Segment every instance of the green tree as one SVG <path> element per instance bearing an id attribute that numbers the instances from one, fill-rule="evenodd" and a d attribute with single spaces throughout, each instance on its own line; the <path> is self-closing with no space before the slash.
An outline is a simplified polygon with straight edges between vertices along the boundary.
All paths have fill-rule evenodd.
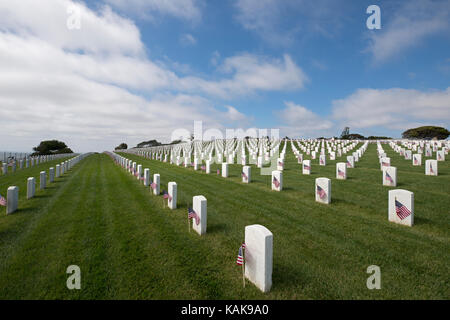
<path id="1" fill-rule="evenodd" d="M 431 139 L 436 138 L 442 140 L 447 138 L 450 134 L 450 133 L 446 128 L 434 126 L 421 126 L 423 127 L 412 128 L 407 130 L 402 133 L 402 137 L 406 139 Z"/>
<path id="2" fill-rule="evenodd" d="M 47 140 L 45 141 L 41 141 L 41 142 L 38 146 L 33 148 L 35 152 L 32 154 L 33 156 L 40 155 L 63 154 L 66 153 L 73 153 L 73 151 L 69 148 L 67 146 L 64 142 L 56 140 Z"/>
<path id="3" fill-rule="evenodd" d="M 352 140 L 362 140 L 366 138 L 362 135 L 356 133 L 352 133 L 350 134 L 349 134 L 341 136 L 341 139 Z"/>
<path id="4" fill-rule="evenodd" d="M 115 150 L 123 150 L 128 148 L 128 145 L 125 143 L 121 143 L 119 146 L 115 147 Z"/>

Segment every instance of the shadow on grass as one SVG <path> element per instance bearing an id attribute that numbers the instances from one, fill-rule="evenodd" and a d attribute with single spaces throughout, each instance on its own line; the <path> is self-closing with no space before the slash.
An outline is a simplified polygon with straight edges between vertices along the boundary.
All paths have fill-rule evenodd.
<path id="1" fill-rule="evenodd" d="M 51 196 L 47 194 L 42 194 L 38 195 L 35 195 L 34 198 L 42 199 L 46 198 L 50 198 Z"/>
<path id="2" fill-rule="evenodd" d="M 289 266 L 284 264 L 275 264 L 273 270 L 273 275 L 272 290 L 283 289 L 283 290 L 288 289 L 296 288 L 306 286 L 306 282 L 301 275 L 298 270 L 295 270 Z"/>
<path id="3" fill-rule="evenodd" d="M 414 216 L 414 224 L 417 225 L 433 225 L 433 224 L 432 220 L 422 217 L 420 217 Z"/>
<path id="4" fill-rule="evenodd" d="M 212 225 L 207 227 L 207 232 L 210 233 L 220 233 L 228 230 L 227 226 L 224 224 L 212 224 Z"/>

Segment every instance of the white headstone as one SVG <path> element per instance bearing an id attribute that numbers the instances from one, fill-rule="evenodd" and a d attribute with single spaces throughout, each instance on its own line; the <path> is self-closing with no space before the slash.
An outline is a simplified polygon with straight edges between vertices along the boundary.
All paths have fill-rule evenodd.
<path id="1" fill-rule="evenodd" d="M 33 177 L 29 177 L 27 180 L 27 199 L 33 198 L 35 195 L 35 178 Z"/>
<path id="2" fill-rule="evenodd" d="M 284 167 L 284 160 L 282 158 L 278 158 L 277 161 L 277 170 L 279 171 L 283 171 Z"/>
<path id="3" fill-rule="evenodd" d="M 60 171 L 60 166 L 58 163 L 56 166 L 56 178 L 58 178 L 59 177 L 61 172 Z"/>
<path id="4" fill-rule="evenodd" d="M 326 166 L 326 156 L 324 155 L 320 155 L 319 158 L 319 165 L 322 166 Z"/>
<path id="5" fill-rule="evenodd" d="M 304 160 L 302 166 L 302 172 L 303 174 L 307 174 L 307 175 L 311 174 L 311 161 L 309 160 Z"/>
<path id="6" fill-rule="evenodd" d="M 210 168 L 211 162 L 210 160 L 206 160 L 205 163 L 205 172 L 206 174 L 210 174 Z"/>
<path id="7" fill-rule="evenodd" d="M 389 192 L 388 218 L 390 222 L 392 222 L 404 225 L 411 226 L 414 224 L 414 196 L 413 192 L 401 189 L 397 189 L 391 190 Z"/>
<path id="8" fill-rule="evenodd" d="M 142 175 L 143 171 L 142 173 L 142 168 L 143 168 L 141 164 L 140 163 L 137 167 L 137 179 L 140 180 L 141 180 Z"/>
<path id="9" fill-rule="evenodd" d="M 55 170 L 52 166 L 50 169 L 49 167 L 49 182 L 52 183 L 54 182 L 55 174 Z"/>
<path id="10" fill-rule="evenodd" d="M 272 188 L 270 189 L 277 191 L 282 191 L 283 181 L 283 174 L 281 171 L 275 170 L 276 171 L 272 171 L 272 178 L 271 182 Z"/>
<path id="11" fill-rule="evenodd" d="M 7 200 L 6 213 L 7 215 L 12 213 L 16 211 L 18 207 L 19 193 L 19 187 L 15 186 L 10 186 L 7 190 Z"/>
<path id="12" fill-rule="evenodd" d="M 262 291 L 266 293 L 270 291 L 272 284 L 273 256 L 273 235 L 266 227 L 257 224 L 253 225 L 245 226 L 245 277 L 249 279 L 253 283 Z"/>
<path id="13" fill-rule="evenodd" d="M 227 178 L 228 176 L 228 163 L 222 163 L 222 173 L 221 171 L 222 177 Z"/>
<path id="14" fill-rule="evenodd" d="M 391 186 L 396 187 L 397 185 L 397 169 L 398 168 L 389 166 L 390 167 L 385 167 L 383 170 L 383 185 L 386 186 Z"/>
<path id="15" fill-rule="evenodd" d="M 176 209 L 177 207 L 177 186 L 176 182 L 169 182 L 168 185 L 168 196 L 169 194 L 168 203 L 168 207 L 171 209 Z"/>
<path id="16" fill-rule="evenodd" d="M 46 188 L 46 171 L 41 171 L 40 174 L 40 188 L 41 190 Z"/>
<path id="17" fill-rule="evenodd" d="M 146 168 L 144 170 L 144 186 L 148 187 L 150 183 L 150 169 Z"/>
<path id="18" fill-rule="evenodd" d="M 318 202 L 328 204 L 331 202 L 331 180 L 327 178 L 316 178 L 315 181 L 315 200 Z"/>
<path id="19" fill-rule="evenodd" d="M 354 160 L 353 156 L 347 156 L 347 168 L 354 168 Z"/>
<path id="20" fill-rule="evenodd" d="M 153 182 L 155 185 L 155 187 L 153 189 L 153 194 L 155 195 L 159 195 L 160 193 L 160 174 L 154 174 L 153 177 Z"/>
<path id="21" fill-rule="evenodd" d="M 389 157 L 384 157 L 380 159 L 380 170 L 382 170 L 387 167 L 389 167 L 391 162 Z"/>
<path id="22" fill-rule="evenodd" d="M 346 171 L 347 167 L 345 162 L 340 162 L 336 163 L 336 177 L 337 179 L 341 179 L 345 180 L 346 178 Z"/>
<path id="23" fill-rule="evenodd" d="M 437 176 L 438 174 L 438 164 L 437 160 L 432 160 L 430 159 L 425 161 L 425 174 L 428 175 Z"/>
<path id="24" fill-rule="evenodd" d="M 199 195 L 201 196 L 194 196 L 193 199 L 193 209 L 199 218 L 198 222 L 198 226 L 195 219 L 192 219 L 192 225 L 194 230 L 200 235 L 202 235 L 206 233 L 207 225 L 207 199 L 203 196 Z"/>
<path id="25" fill-rule="evenodd" d="M 242 172 L 242 182 L 245 183 L 250 183 L 251 181 L 251 167 L 249 166 L 244 166 Z"/>
<path id="26" fill-rule="evenodd" d="M 421 166 L 422 162 L 422 155 L 420 154 L 413 154 L 412 158 L 412 162 L 413 166 Z"/>

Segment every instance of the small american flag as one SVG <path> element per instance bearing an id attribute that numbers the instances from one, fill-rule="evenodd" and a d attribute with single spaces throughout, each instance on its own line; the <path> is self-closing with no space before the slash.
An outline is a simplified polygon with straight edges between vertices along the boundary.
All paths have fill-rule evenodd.
<path id="1" fill-rule="evenodd" d="M 205 171 L 206 170 L 206 166 L 202 165 L 201 168 L 202 171 Z"/>
<path id="2" fill-rule="evenodd" d="M 323 188 L 321 188 L 318 184 L 317 187 L 317 193 L 321 199 L 324 199 L 326 196 L 326 194 Z"/>
<path id="3" fill-rule="evenodd" d="M 434 174 L 434 172 L 432 164 L 430 162 L 430 173 Z"/>
<path id="4" fill-rule="evenodd" d="M 382 166 L 390 166 L 390 164 L 386 162 L 382 162 Z"/>
<path id="5" fill-rule="evenodd" d="M 392 178 L 388 173 L 386 170 L 386 174 L 385 179 L 391 183 L 393 183 L 393 179 Z"/>
<path id="6" fill-rule="evenodd" d="M 168 199 L 169 197 L 168 193 L 166 192 L 168 191 L 163 190 L 163 197 L 164 199 Z"/>
<path id="7" fill-rule="evenodd" d="M 338 176 L 345 177 L 345 176 L 344 172 L 339 169 L 338 170 Z"/>
<path id="8" fill-rule="evenodd" d="M 418 164 L 418 160 L 414 155 L 414 164 L 417 165 Z"/>
<path id="9" fill-rule="evenodd" d="M 247 175 L 243 172 L 242 171 L 242 176 L 247 182 L 248 178 Z"/>
<path id="10" fill-rule="evenodd" d="M 6 199 L 2 196 L 0 194 L 0 205 L 2 206 L 6 206 L 7 204 L 7 203 Z"/>
<path id="11" fill-rule="evenodd" d="M 221 174 L 220 173 L 220 169 L 217 169 L 217 175 Z"/>
<path id="12" fill-rule="evenodd" d="M 324 163 L 323 159 L 324 158 L 320 157 L 320 164 L 323 165 Z"/>
<path id="13" fill-rule="evenodd" d="M 396 212 L 397 216 L 402 220 L 409 216 L 411 213 L 403 204 L 396 200 L 395 199 Z"/>
<path id="14" fill-rule="evenodd" d="M 274 175 L 273 179 L 273 183 L 276 188 L 279 188 L 280 184 L 280 183 L 276 177 Z"/>
<path id="15" fill-rule="evenodd" d="M 194 218 L 195 219 L 196 225 L 198 225 L 200 221 L 200 219 L 196 213 L 192 208 L 188 208 L 188 218 L 190 219 Z"/>
<path id="16" fill-rule="evenodd" d="M 347 167 L 349 168 L 353 167 L 352 166 L 350 161 L 347 161 Z"/>
<path id="17" fill-rule="evenodd" d="M 243 265 L 244 261 L 243 251 L 245 248 L 245 243 L 243 243 L 240 247 L 238 252 L 238 256 L 236 262 L 237 265 Z"/>
<path id="18" fill-rule="evenodd" d="M 303 167 L 305 171 L 306 170 L 310 170 L 312 168 L 308 165 L 306 164 L 305 163 Z"/>
<path id="19" fill-rule="evenodd" d="M 284 163 L 280 161 L 278 161 L 278 166 L 284 166 Z"/>
<path id="20" fill-rule="evenodd" d="M 438 157 L 438 160 L 441 160 L 441 156 L 440 153 L 437 153 Z"/>
<path id="21" fill-rule="evenodd" d="M 157 185 L 155 184 L 157 183 L 151 182 L 150 186 L 152 189 L 156 189 Z"/>

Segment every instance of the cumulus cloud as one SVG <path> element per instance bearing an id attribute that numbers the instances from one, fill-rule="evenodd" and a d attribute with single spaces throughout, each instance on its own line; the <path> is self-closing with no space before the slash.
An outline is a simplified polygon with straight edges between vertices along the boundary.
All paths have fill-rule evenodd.
<path id="1" fill-rule="evenodd" d="M 234 16 L 236 21 L 245 29 L 256 34 L 265 41 L 276 46 L 289 46 L 293 41 L 305 36 L 318 35 L 329 37 L 333 35 L 341 26 L 340 18 L 343 11 L 343 6 L 341 2 L 326 0 L 318 0 L 314 1 L 302 0 L 287 0 L 283 1 L 275 0 L 237 0 L 234 5 L 236 11 Z"/>
<path id="2" fill-rule="evenodd" d="M 197 41 L 191 34 L 183 34 L 180 38 L 180 43 L 185 46 L 194 45 L 198 42 Z"/>
<path id="3" fill-rule="evenodd" d="M 450 123 L 450 87 L 444 90 L 438 90 L 422 91 L 411 89 L 394 88 L 390 89 L 360 89 L 346 98 L 333 101 L 333 118 L 353 128 L 367 128 L 379 126 L 391 129 L 397 129 L 402 130 L 414 125 L 424 125 L 432 123 L 438 124 L 446 126 Z"/>
<path id="4" fill-rule="evenodd" d="M 329 132 L 333 127 L 333 122 L 327 119 L 327 117 L 323 117 L 317 114 L 303 106 L 287 101 L 289 102 L 284 102 L 285 108 L 276 112 L 277 117 L 280 119 L 282 124 L 280 128 L 282 134 L 292 137 L 309 137 L 319 135 L 323 135 Z"/>
<path id="5" fill-rule="evenodd" d="M 279 91 L 294 90 L 303 88 L 308 81 L 308 78 L 301 68 L 297 66 L 290 56 L 285 54 L 282 59 L 269 59 L 265 57 L 249 54 L 243 54 L 227 58 L 218 68 L 222 72 L 226 75 L 230 73 L 231 77 L 214 81 L 207 81 L 199 78 L 189 77 L 180 80 L 181 88 L 187 90 L 200 90 L 212 95 L 216 95 L 223 98 L 228 98 L 235 95 L 239 95 L 251 93 L 258 90 L 265 91 Z"/>
<path id="6" fill-rule="evenodd" d="M 203 2 L 202 0 L 169 0 L 171 1 L 163 0 L 104 0 L 113 6 L 117 9 L 146 19 L 155 20 L 160 16 L 169 16 L 188 21 L 197 22 L 201 19 L 202 14 L 201 9 Z"/>
<path id="7" fill-rule="evenodd" d="M 404 4 L 396 8 L 394 6 L 395 13 L 387 19 L 382 15 L 382 29 L 370 32 L 369 43 L 365 51 L 371 53 L 375 63 L 381 63 L 409 49 L 422 44 L 427 37 L 440 33 L 449 35 L 450 25 L 450 0 L 437 1 L 425 0 L 406 1 Z"/>
<path id="8" fill-rule="evenodd" d="M 133 22 L 116 14 L 107 6 L 102 7 L 98 13 L 93 12 L 82 3 L 65 0 L 42 0 L 38 2 L 29 0 L 21 1 L 0 1 L 1 30 L 13 33 L 25 38 L 31 37 L 39 39 L 43 42 L 51 43 L 54 47 L 73 52 L 102 53 L 111 53 L 131 55 L 142 55 L 144 47 L 140 39 L 140 32 Z M 80 23 L 80 29 L 69 29 L 68 24 L 69 19 L 73 14 L 68 10 L 74 8 L 73 12 L 79 13 Z"/>
<path id="9" fill-rule="evenodd" d="M 192 92 L 185 93 L 175 90 L 180 86 L 180 77 L 164 66 L 147 58 L 144 53 L 139 31 L 130 20 L 120 17 L 105 6 L 96 13 L 82 4 L 64 0 L 54 1 L 43 1 L 38 2 L 28 1 L 0 3 L 0 18 L 2 22 L 0 33 L 0 131 L 2 138 L 2 148 L 13 150 L 29 150 L 43 139 L 63 138 L 74 150 L 81 151 L 110 149 L 124 140 L 132 144 L 151 136 L 167 142 L 171 132 L 181 126 L 191 128 L 194 120 L 202 120 L 210 126 L 223 127 L 223 119 L 238 119 L 239 111 L 232 109 L 221 111 L 215 108 L 209 99 Z M 68 15 L 66 9 L 71 6 L 79 6 L 81 14 L 81 30 L 69 30 L 66 25 Z M 40 15 L 33 15 L 38 5 Z"/>

